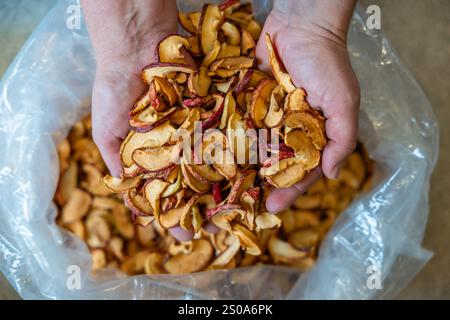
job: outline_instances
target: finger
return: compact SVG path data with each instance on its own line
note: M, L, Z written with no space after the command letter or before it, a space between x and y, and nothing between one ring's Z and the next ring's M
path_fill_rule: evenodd
M269 61L268 52L265 40L265 31L263 28L260 38L257 43L256 50L256 56L258 68L259 69L264 72L268 74L272 73L271 67Z
M99 133L93 129L93 139L96 144L97 145L105 163L109 170L111 175L115 177L119 177L122 172L122 167L119 152L123 139L114 136L114 135L103 132Z
M337 179L339 172L339 168L342 162L352 153L356 146L358 120L358 107L346 106L344 107L337 107L334 112L337 112L329 116L326 121L326 131L329 140L323 151L322 158L322 169L325 176L331 179Z
M297 198L299 196L305 192L317 179L321 177L322 173L321 168L317 167L306 175L301 182L289 188L276 189L272 190L266 202L266 208L272 213L276 213L281 211L289 207Z
M189 65L195 68L196 68L196 64L195 61L191 55L188 50L183 47L182 47L181 51L187 65Z
M178 240L181 241L189 241L193 239L194 233L190 231L188 231L180 227L181 226L177 226L169 229L169 233Z
M212 223L208 222L203 226L203 228L204 230L209 233L212 234L218 233L220 230L217 226Z

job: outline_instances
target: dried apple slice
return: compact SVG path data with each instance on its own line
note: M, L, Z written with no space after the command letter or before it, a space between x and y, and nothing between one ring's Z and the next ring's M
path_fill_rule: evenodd
M308 210L309 209L316 209L320 207L321 201L321 194L317 193L318 194L305 194L298 197L295 201L293 205L296 209Z
M189 111L189 112L185 120L181 125L180 128L185 130L189 132L193 132L195 127L195 122L200 120L200 112L199 108L195 107Z
M188 168L191 166L182 163L181 166L181 170L184 178L184 182L193 190L197 192L203 193L207 192L210 188L211 186L206 179L205 181L204 181L194 176L192 172L192 169Z
M227 16L227 20L231 21L243 28L249 24L252 19L252 13L250 12L240 11L238 8L237 10L228 15Z
M188 108L180 107L182 108L177 108L175 112L170 116L170 122L175 125L180 126L187 118L189 114L190 110Z
M85 226L83 221L79 220L72 223L64 225L64 227L77 236L81 239L84 240L86 239L86 231Z
M239 70L235 69L234 70L230 70L225 68L221 68L214 71L208 71L208 75L209 75L212 77L217 77L225 79L227 79L235 75Z
M81 181L80 186L86 190L93 195L100 196L106 196L110 194L110 190L106 188L102 182L101 183L103 174L98 168L93 165L89 164L84 164L82 167L84 174L85 172L85 177L83 181Z
M219 129L224 129L227 125L230 116L234 114L236 110L236 103L231 91L228 91L228 92L225 97L224 103L224 107L220 122Z
M282 223L281 219L276 215L268 212L263 212L259 214L258 214L255 219L256 227L256 231L258 231L268 229L272 229L276 228L276 229L280 228L280 227Z
M164 266L168 273L175 274L194 273L202 270L206 268L209 264L214 255L213 248L208 240L202 239L192 240L192 251L187 254L180 253L168 259Z
M305 98L306 98L306 93L303 89L299 88L297 88L291 92L286 95L284 107L285 112L296 111L306 111L311 110L311 108L307 102Z
M161 274L166 273L163 264L165 258L165 254L157 252L150 252L146 257L144 265L144 269L145 273L149 275L156 274Z
M151 207L154 215L158 221L161 211L161 200L162 194L169 184L169 183L159 179L153 179L147 183L144 187L144 192L145 196Z
M135 163L139 166L150 172L155 172L163 170L168 168L178 161L180 152L181 146L177 144L178 145L171 145L163 146L158 148L144 147L136 149L132 154L132 158Z
M311 228L306 228L302 229L299 229L292 232L288 235L288 242L294 247L299 250L308 252L313 248L317 246L320 240L320 233L317 229Z
M201 57L202 54L201 53L200 48L198 42L198 37L195 35L187 38L188 41L190 45L189 53L190 51L191 56L196 57ZM183 82L180 83L184 83L184 80Z
M213 47L208 53L203 60L202 65L202 67L209 67L217 58L222 48L220 42L217 40L216 40L213 45Z
M168 197L175 194L179 189L181 186L181 179L182 175L180 170L178 170L177 178L175 182L167 186L167 187L163 192L161 196L164 197Z
M92 261L92 271L94 272L105 267L106 265L106 254L104 250L100 249L95 249L91 251Z
M275 263L282 264L293 264L297 262L306 257L306 252L295 249L291 244L280 239L274 236L271 236L268 242L268 250L273 259Z
M253 74L255 70L251 69L249 69L244 72L241 72L240 80L239 81L235 88L233 89L233 93L236 97L238 95L245 90L246 90L249 84Z
M183 208L183 212L181 216L180 221L179 223L182 228L189 231L192 231L193 227L193 219L194 215L197 215L196 219L202 219L201 215L198 211L196 204L198 200L201 196L201 194L195 194L195 195L191 197ZM198 228L197 230L194 230L194 232L198 232ZM201 222L197 227L201 226Z
M231 230L231 223L234 221L239 221L245 219L246 211L242 209L240 205L230 204L223 204L211 209L207 210L206 214L212 223L221 229L227 230Z
M188 87L192 97L206 97L208 94L211 83L212 83L211 78L207 73L207 69L204 67L200 67L198 72L193 73L189 75L188 82Z
M314 168L319 165L321 154L319 150L312 144L312 140L308 137L306 132L298 129L289 131L285 135L285 141L286 145L290 147L294 150L296 158L301 158L305 170L308 171Z
M86 240L87 244L92 248L101 248L106 246L111 237L111 231L109 227L108 223L104 216L96 215L89 215L86 220L87 239Z
M195 72L195 68L191 66L185 64L173 63L167 63L159 62L157 63L153 63L145 67L142 72L142 77L145 83L150 84L155 76L164 77L170 73L175 72L180 72L188 74Z
M284 100L284 91L281 86L277 86L272 92L272 96L271 94L269 109L264 119L264 123L268 128L272 128L280 126L282 122L284 114L282 103L283 98Z
M199 23L198 31L199 43L200 47L202 51L205 55L209 53L214 47L214 43L218 38L218 33L220 28L223 21L222 13L218 6L209 4L204 4Z
M192 22L196 29L196 30L198 34L198 30L200 22L202 12L200 11L196 11L192 12L187 15L188 17Z
M259 207L259 202L260 190L259 186L245 191L241 194L240 201L241 205L247 212L245 219L245 223L249 229L253 231L255 228L255 216L258 211Z
M223 111L225 98L220 94L213 94L213 97L215 101L215 107L214 107L212 116L208 119L202 122L202 130L205 130L209 128L219 120L221 116Z
M248 229L242 224L237 223L233 225L231 230L234 235L238 238L241 245L245 250L247 254L258 256L262 254L262 249L257 238L255 234Z
M242 56L238 57L230 57L222 58L216 61L210 65L210 71L216 71L222 69L234 71L237 71L243 69L247 69L252 67L254 63L254 58L253 58Z
M221 27L221 29L226 38L227 42L227 44L235 46L239 46L241 42L241 35L239 29L234 25L229 22L224 22Z
M197 28L193 23L191 19L189 19L188 15L184 13L180 12L178 12L178 20L181 26L187 31L192 34L196 34L197 32Z
M181 50L183 47L189 50L191 47L191 45L187 39L180 35L174 34L166 37L159 42L157 46L157 60L163 63L186 63L186 59Z
M296 163L283 170L271 176L266 178L269 183L273 186L277 188L288 188L302 180L305 174L305 171L302 163Z
M251 55L254 50L256 47L256 45L255 40L254 40L252 35L247 30L243 29L242 28L241 43L241 51L243 55Z
M294 128L298 128L303 130L307 132L308 137L311 138L314 145L318 150L322 150L324 147L327 141L325 133L324 121L307 111L291 111L286 114L284 119L284 123L287 127Z
M116 231L125 239L130 239L134 237L135 233L135 229L128 210L127 209L124 204L118 202L112 211L112 221Z
M125 139L122 144L119 152L122 164L126 167L131 167L134 163L132 159L132 154L134 150L144 146L151 148L155 148L160 147L166 144L170 139L172 134L176 132L175 128L168 121L156 127L146 133L142 133L131 131L129 133Z
M267 112L269 108L269 103L271 96L272 92L277 85L276 81L272 79L264 79L259 82L254 91L253 94L250 107L250 116L256 128L264 128L264 120L266 116Z
M228 58L235 57L239 57L241 53L241 49L240 46L229 45L225 43L224 42L221 46L221 49L218 56L217 55L217 59Z
M78 180L78 166L76 160L70 160L68 166L66 170L61 177L58 185L57 194L56 201L57 199L58 204L62 206L65 205L68 200L73 192L77 188Z
M226 94L227 93L231 90L231 88L235 86L237 82L237 77L234 76L223 82L217 82L217 80L214 84L217 90L222 93Z
M214 163L213 166L217 171L227 179L230 180L234 178L236 176L237 172L237 166L234 162L230 164L226 163L222 164L218 163ZM225 149L224 152L223 158L226 159L233 159L233 155L231 151L229 149Z
M67 204L63 207L61 217L61 221L65 224L69 224L82 219L88 212L92 202L91 196L86 192L77 188L73 190L73 191L67 202Z
M134 188L139 184L142 179L142 175L136 176L137 177L125 178L119 178L108 175L104 177L103 177L102 181L105 186L110 190L115 193L121 193L126 192L130 189Z
M236 255L239 251L240 247L240 243L238 238L234 236L231 244L227 246L227 247L221 254L216 257L209 267L211 269L220 269L225 267Z
M159 222L161 226L167 229L179 225L181 217L184 213L186 204L185 203L181 203L176 207L171 209L165 212L160 214L159 218Z
M154 108L147 107L149 108L145 109L131 118L130 117L129 123L132 130L136 132L144 133L150 131L166 122L170 120L170 116L178 109L174 107L164 112L155 112Z
M229 10L234 8L232 7L235 7L239 5L239 0L227 0L220 4L219 6L220 10L224 11Z
M256 41L259 39L262 29L260 25L256 20L253 19L243 28L250 33L254 41Z
M150 90L147 90L141 97L137 99L137 100L134 104L132 109L129 111L129 115L131 116L141 111L147 107L150 103Z
M227 199L227 204L236 204L240 199L242 194L253 186L256 176L256 171L252 170L246 170L248 171L240 172L238 175L231 189Z
M131 189L127 191L129 192L124 193L124 201L127 207L131 210L133 215L140 216L145 216L152 215L152 210L150 205L146 198L142 195L137 193L134 189Z
M265 79L269 78L265 73L259 70L253 69L253 73L252 73L248 83L248 87L250 87L255 88L262 79Z
M288 73L286 73L282 67L280 62L276 54L270 35L267 32L265 35L266 44L268 51L270 64L272 69L273 74L278 82L284 89L288 94L296 89L292 82L292 80Z
M190 166L194 172L195 172L203 178L210 182L218 182L223 180L224 176L210 167L209 165L205 164L198 165L194 164L191 164Z
M174 87L167 79L163 77L155 76L153 82L154 84L155 82L156 90L162 93L169 103L169 106L172 106L177 102L178 98L178 94Z

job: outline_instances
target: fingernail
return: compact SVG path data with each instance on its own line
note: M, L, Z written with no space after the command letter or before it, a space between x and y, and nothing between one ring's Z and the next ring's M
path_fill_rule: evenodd
M266 204L266 208L270 213L274 213L274 214L279 212L285 209L283 205L277 201L270 201L269 198Z
M182 228L177 226L177 227L170 228L169 231L173 237L174 236L177 240L182 241L188 241L192 240L194 233L186 230Z
M271 203L273 202L268 202L266 205L266 209L271 213L276 213L278 212L276 204Z

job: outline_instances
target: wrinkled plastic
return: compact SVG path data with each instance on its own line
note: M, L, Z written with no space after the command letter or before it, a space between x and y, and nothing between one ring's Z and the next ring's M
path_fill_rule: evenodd
M431 253L421 247L428 214L428 193L430 176L438 155L438 126L430 105L421 89L401 63L385 38L365 29L361 13L355 13L349 32L349 52L362 89L360 138L377 164L374 189L359 198L341 215L322 245L318 261L312 270L303 274L290 268L262 266L226 271L215 271L179 276L126 276L115 270L106 270L94 279L90 274L91 259L85 243L57 227L55 223L56 208L52 201L58 178L58 163L56 148L76 121L89 112L91 92L95 69L95 63L86 29L72 30L66 27L67 8L76 1L59 1L28 40L1 81L0 116L0 208L0 269L23 298L107 299L230 298L244 299L315 298L391 298L407 284L431 257ZM257 1L258 18L263 18L270 8L270 1ZM368 281L375 270L382 279L382 289L373 288ZM78 268L81 276L80 289L71 277ZM184 9L197 1L183 1Z

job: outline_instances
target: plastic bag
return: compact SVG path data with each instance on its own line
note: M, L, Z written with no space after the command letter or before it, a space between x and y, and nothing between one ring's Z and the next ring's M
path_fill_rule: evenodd
M318 262L309 272L301 274L296 270L282 267L262 266L224 271L213 271L181 276L140 276L128 277L115 270L106 270L94 278L90 275L90 256L85 243L57 227L55 223L56 208L52 201L58 178L57 146L63 139L73 123L89 112L95 65L87 32L83 24L80 29L71 29L66 26L69 6L78 5L76 1L59 1L30 37L1 81L0 123L0 207L2 222L0 226L0 269L23 298L105 299L232 298L240 299L319 298L391 298L407 284L431 257L431 253L420 246L427 220L429 179L437 158L438 148L438 126L429 103L414 79L402 65L384 37L366 30L361 13L355 12L349 34L349 52L362 89L360 138L377 164L374 189L358 199L341 215L322 245ZM257 16L262 19L270 9L270 1L256 1ZM370 286L368 281L375 271L380 278L382 288ZM78 269L80 277L79 286L70 284L71 277ZM183 9L189 9L194 1L183 1Z

